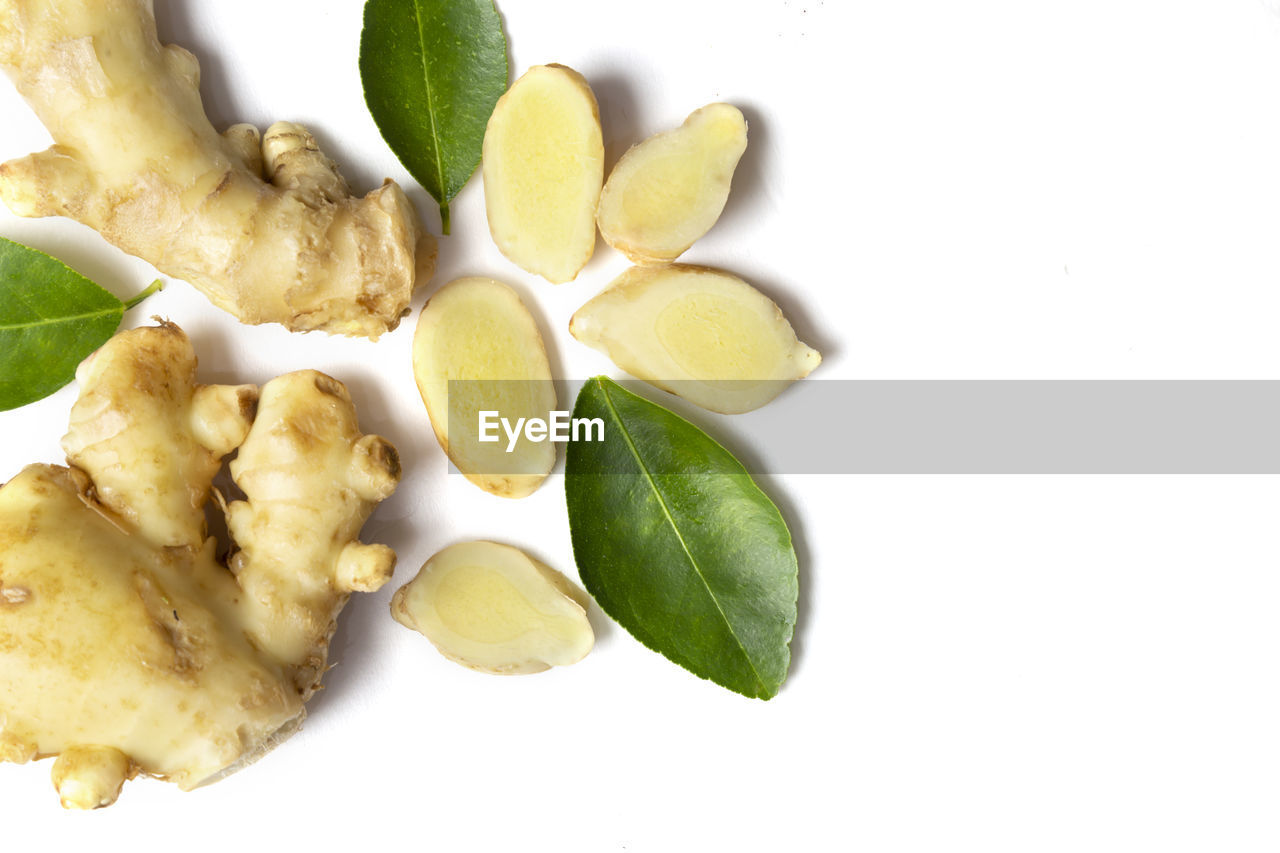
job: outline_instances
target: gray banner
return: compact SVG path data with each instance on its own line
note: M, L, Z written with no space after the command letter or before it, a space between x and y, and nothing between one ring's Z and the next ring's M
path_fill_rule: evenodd
M849 381L807 379L796 383L763 408L744 414L720 416L634 379L621 382L630 390L677 412L729 448L754 473L837 474L1280 474L1280 381L1221 380L1127 381L1068 380L1060 381ZM571 410L581 382L556 382L559 409Z
M813 381L799 382L768 406L725 425L735 445L743 441L761 449L757 461L766 463L768 473L920 474L1280 474L1280 381Z

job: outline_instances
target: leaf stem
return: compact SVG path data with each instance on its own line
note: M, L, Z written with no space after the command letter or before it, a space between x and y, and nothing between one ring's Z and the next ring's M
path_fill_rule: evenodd
M440 210L442 226L442 231L443 235L450 235L450 211L448 201L440 203Z
M125 310L131 309L151 295L159 291L163 290L164 284L161 279L156 279L144 290L131 299L124 302Z

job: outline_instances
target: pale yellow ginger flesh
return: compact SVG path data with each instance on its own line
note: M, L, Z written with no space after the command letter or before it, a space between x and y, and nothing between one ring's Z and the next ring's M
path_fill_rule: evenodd
M391 604L392 616L402 624L425 635L446 658L481 672L506 675L534 673L580 661L593 647L594 635L586 615L586 595L559 573L515 548L485 540L455 544L437 553L422 568L418 575L394 594Z
M482 172L487 216L492 237L502 253L521 268L557 284L573 280L591 257L595 246L595 216L603 180L604 151L597 102L585 78L570 68L556 64L533 67L520 77L498 101L489 120L483 144Z
M777 305L741 278L710 268L676 264L659 267L631 267L574 314L569 330L576 339L608 355L623 371L710 410L730 415L760 408L779 394L788 384L809 374L821 361L820 354L800 341Z
M433 295L420 314L413 343L413 370L438 443L461 473L483 490L505 498L523 498L537 489L555 464L555 445L549 440L531 441L523 425L536 418L548 423L557 403L547 354L537 324L514 290L500 282L479 276L452 281ZM482 412L491 428L481 432Z
M427 282L434 270L436 247L401 188L390 182L357 199L306 129L284 121L271 126L262 140L254 127L237 124L219 135L208 121L200 99L198 60L183 48L158 42L151 0L0 0L0 64L54 138L48 150L0 165L0 198L18 216L68 216L93 228L114 245L199 288L214 304L247 323L280 323L295 331L315 330L373 338L395 327L406 312L415 285Z
M356 534L377 503L393 491L400 473L395 451L383 438L360 434L349 395L339 382L312 370L284 375L257 389L252 386L202 386L195 381L196 355L180 328L167 324L117 334L79 369L80 393L65 441L72 467L31 464L0 488L0 760L17 762L57 755L52 777L64 807L91 808L112 804L125 780L141 773L169 780L186 790L216 779L257 758L296 729L327 665L327 648L339 612L352 591L376 589L391 577L395 555L384 546L360 544ZM205 528L205 501L225 502L210 484L224 455L239 447L232 475L247 499L230 504L228 520L238 550L226 567Z
M679 128L658 134L630 148L613 168L601 194L597 216L600 232L607 242L637 264L659 264L674 260L715 225L726 203L734 170L747 145L747 124L741 112L732 105L716 102L693 112Z

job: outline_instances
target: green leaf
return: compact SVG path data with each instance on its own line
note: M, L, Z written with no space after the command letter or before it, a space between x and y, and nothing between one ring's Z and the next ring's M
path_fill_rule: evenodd
M747 696L768 699L776 694L786 676L796 615L798 568L790 534L778 510L729 452L692 424L601 376L588 381L577 398L573 417L602 419L604 441L573 440L567 447L566 494L574 553L583 583L605 611L644 644L700 676Z
M449 201L461 190L479 164L485 127L498 98L506 91L508 79L506 44L500 19L492 0L367 0L359 56L359 67L367 106L385 141L408 171L440 204L443 233L450 233Z
M57 260L37 250L0 237L0 410L10 410L43 398L72 381L77 365L115 333L126 311L162 286L158 280L127 304Z

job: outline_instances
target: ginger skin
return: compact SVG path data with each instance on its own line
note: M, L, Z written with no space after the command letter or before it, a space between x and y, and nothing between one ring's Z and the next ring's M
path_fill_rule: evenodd
M250 324L277 322L294 331L316 330L374 339L398 325L416 285L425 283L434 271L436 247L402 190L391 181L357 199L308 131L287 121L272 125L261 140L252 125L234 125L219 135L205 116L199 93L199 66L194 56L183 48L158 42L151 0L0 0L0 65L55 139L50 149L0 165L0 199L19 216L68 216L93 228L114 245L195 286L216 305Z
M392 493L401 473L395 449L383 438L360 433L349 395L340 382L314 371L301 371L255 386L202 386L195 382L195 354L180 328L168 324L118 334L83 365L71 429L63 441L73 467L31 464L0 488L0 761L20 762L57 755L52 778L65 808L95 808L113 803L124 781L140 773L173 781L185 790L213 781L254 760L299 727L307 699L318 689L339 612L353 591L374 591L390 578L396 555L386 546L360 544L356 534L378 502ZM223 456L239 446L232 475L247 497L225 508L237 550L225 566L205 530L204 506L209 497L226 506L211 484Z

